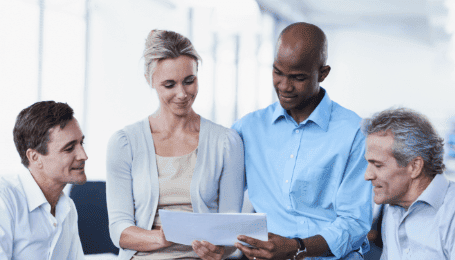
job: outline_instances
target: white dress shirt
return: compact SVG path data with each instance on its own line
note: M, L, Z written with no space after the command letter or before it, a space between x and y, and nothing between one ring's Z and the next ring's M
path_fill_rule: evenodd
M447 181L442 174L437 174L431 183L407 211L403 207L386 205L384 209L384 214L382 228L383 252L380 260L411 259L432 259L439 260L446 259L455 260L455 183Z
M78 231L76 207L73 202L66 194L62 193L56 206L55 218L50 212L51 208L44 195L32 176L27 170L18 175L0 177L0 260L27 260L31 259L44 260L84 259L83 252Z

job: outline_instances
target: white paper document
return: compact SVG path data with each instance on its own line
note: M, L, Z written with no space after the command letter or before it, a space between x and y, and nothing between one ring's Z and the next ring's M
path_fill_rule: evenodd
M166 240L176 243L187 245L191 245L192 241L197 240L201 241L204 240L216 245L233 246L237 241L237 235L244 235L264 241L268 241L266 214L260 213L249 214L237 213L194 213L175 211L164 210L160 209L159 212Z

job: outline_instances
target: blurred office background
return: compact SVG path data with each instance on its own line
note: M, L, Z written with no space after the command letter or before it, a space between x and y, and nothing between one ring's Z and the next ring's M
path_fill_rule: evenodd
M132 1L110 0L0 0L0 163L3 167L1 174L13 173L22 169L12 138L12 131L16 117L20 110L39 100L55 100L68 103L73 108L86 137L86 148L89 158L86 165L88 179L104 181L106 146L108 139L114 131L146 117L157 109L158 101L155 91L148 86L144 77L142 51L149 31L156 28L176 31L190 38L203 59L199 72L199 93L194 106L196 112L209 119L228 127L239 117L276 101L272 83L273 54L278 33L291 22L304 21L317 24L326 32L329 42L329 61L333 71L322 85L333 100L365 117L377 111L394 106L404 106L413 108L427 115L448 142L450 132L454 130L455 98L455 0L369 0L365 1L343 0L283 0L140 0Z
M200 115L228 127L237 119L250 112L264 107L277 100L272 85L272 67L275 42L280 31L291 22L302 21L316 24L326 32L329 43L329 64L332 68L330 75L321 85L326 88L331 99L365 117L371 116L375 112L394 106L406 106L417 110L428 116L448 143L446 150L447 155L448 177L454 178L455 144L455 36L455 0L279 0L81 0L0 0L0 156L1 174L13 174L23 169L13 143L12 131L16 117L20 110L39 100L54 100L67 103L72 107L86 137L85 146L89 159L86 164L86 174L90 181L105 181L105 156L108 139L115 131L144 118L155 111L159 105L156 93L148 86L144 77L142 53L147 35L151 29L174 30L190 38L203 59L199 72L199 93L193 108Z

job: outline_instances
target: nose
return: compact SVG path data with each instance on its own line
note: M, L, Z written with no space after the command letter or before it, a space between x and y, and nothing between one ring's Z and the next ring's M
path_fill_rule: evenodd
M77 159L78 160L86 161L88 158L88 157L83 146L81 145L80 145L78 150Z
M281 76L277 83L279 90L283 92L291 92L293 89L293 85L292 80L285 76Z
M370 181L374 179L375 177L375 175L372 169L372 168L371 164L368 164L367 168L364 175L364 178L366 181Z
M179 85L177 88L177 98L181 99L185 99L187 96L187 92L184 86L180 84Z

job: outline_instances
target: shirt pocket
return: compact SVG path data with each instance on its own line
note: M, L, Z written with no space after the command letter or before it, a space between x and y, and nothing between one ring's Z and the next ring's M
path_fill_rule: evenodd
M336 185L336 180L332 177L333 167L324 167L326 168L316 167L317 168L312 168L299 174L294 174L291 186L290 197L293 208L298 211L307 211L313 209L320 211L323 210L333 211L333 196L338 188Z

